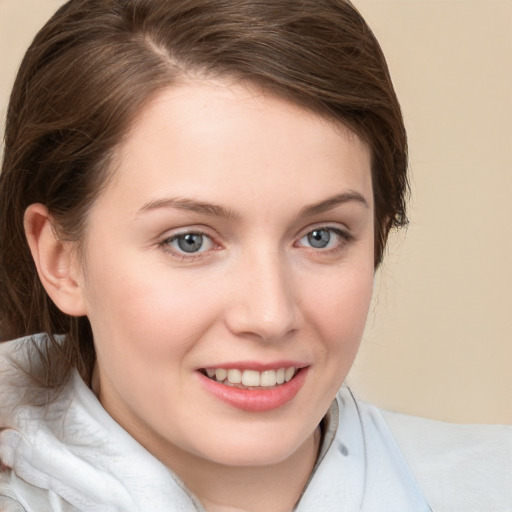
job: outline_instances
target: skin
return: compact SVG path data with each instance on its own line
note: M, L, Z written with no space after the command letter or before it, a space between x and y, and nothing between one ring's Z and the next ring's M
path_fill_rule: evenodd
M113 177L89 213L82 258L74 258L69 271L77 288L62 308L90 317L97 353L95 376L100 401L113 418L154 455L174 470L210 511L289 511L298 499L316 459L320 437L318 426L353 363L363 332L373 287L373 208L369 150L353 133L289 102L246 85L201 81L166 89L145 106L118 152ZM269 363L284 360L303 361L308 367L307 377L297 396L276 410L260 412L244 411L220 401L199 384L198 370L238 361ZM204 232L202 249L192 254L180 250L178 234ZM331 237L327 248L313 248L307 235L318 228ZM203 202L223 208L205 208Z

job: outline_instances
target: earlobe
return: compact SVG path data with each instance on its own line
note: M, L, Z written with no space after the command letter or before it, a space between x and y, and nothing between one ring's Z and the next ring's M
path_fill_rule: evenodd
M72 316L81 316L86 315L86 310L83 291L78 279L78 264L72 243L60 240L52 222L52 218L46 206L38 203L29 206L25 212L24 221L25 234L35 263L40 280L51 299L62 312Z

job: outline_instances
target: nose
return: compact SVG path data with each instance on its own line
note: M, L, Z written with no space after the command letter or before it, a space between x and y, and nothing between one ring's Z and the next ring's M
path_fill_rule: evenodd
M239 336L250 337L266 341L277 341L282 340L301 327L302 318L297 295L293 281L293 270L287 265L284 257L277 252L262 251L249 258L245 258L231 277L233 285L230 300L230 305L226 312L226 323L230 331Z

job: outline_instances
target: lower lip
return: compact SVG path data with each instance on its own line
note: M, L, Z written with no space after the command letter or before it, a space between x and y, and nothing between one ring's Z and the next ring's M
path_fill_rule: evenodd
M279 408L291 401L295 397L302 387L305 381L308 370L308 368L302 368L290 381L271 389L241 389L222 384L211 379L197 371L201 383L206 389L210 393L222 401L238 409L253 412L261 412L274 410Z

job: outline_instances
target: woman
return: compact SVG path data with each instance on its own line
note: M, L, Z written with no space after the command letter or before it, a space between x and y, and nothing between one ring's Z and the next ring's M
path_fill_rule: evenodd
M510 505L510 431L505 428L457 428L393 415L356 401L342 384L358 350L372 293L374 272L381 261L388 230L405 224L407 148L404 125L382 53L366 23L348 2L282 0L278 2L179 0L70 0L43 28L27 53L15 84L8 113L4 163L0 182L2 337L19 340L3 344L0 451L3 507L28 511L87 510L274 510L455 510L484 503L489 510L507 510ZM478 459L478 475L465 468ZM443 450L448 439L452 448L447 457Z

